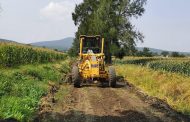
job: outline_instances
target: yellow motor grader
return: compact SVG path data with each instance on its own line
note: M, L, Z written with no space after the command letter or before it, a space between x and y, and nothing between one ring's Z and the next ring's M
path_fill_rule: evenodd
M110 83L109 84L109 86L114 87L116 86L116 75L115 70L113 66L105 67L105 63L104 58L105 60L104 49L104 37L103 39L100 35L92 36L81 35L80 38L80 44L79 61L77 64L72 67L72 82L74 83L74 87L80 87L81 85L81 83L90 81L93 82L98 81L103 83L104 82Z

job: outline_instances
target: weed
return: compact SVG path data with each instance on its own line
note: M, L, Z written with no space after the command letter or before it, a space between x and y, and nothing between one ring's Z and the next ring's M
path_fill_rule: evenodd
M2 73L0 73L0 117L5 119L8 118L14 118L20 121L29 121L31 120L33 115L37 109L39 104L39 101L42 96L48 92L48 82L51 81L56 83L60 80L62 76L62 72L60 72L60 67L66 66L66 63L68 66L69 61L61 61L63 62L53 63L34 65L28 65L10 69L1 69Z

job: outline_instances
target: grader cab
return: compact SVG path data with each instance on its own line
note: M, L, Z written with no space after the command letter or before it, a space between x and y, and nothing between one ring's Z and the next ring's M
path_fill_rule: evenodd
M80 87L82 82L83 83L85 82L92 81L90 82L98 81L102 83L106 82L109 83L109 86L114 87L116 86L116 76L115 69L111 66L110 65L107 69L105 66L105 63L104 58L105 60L104 49L104 38L98 35L96 36L89 36L81 35L80 38L80 42L79 63L72 68L72 80L74 84L74 87Z

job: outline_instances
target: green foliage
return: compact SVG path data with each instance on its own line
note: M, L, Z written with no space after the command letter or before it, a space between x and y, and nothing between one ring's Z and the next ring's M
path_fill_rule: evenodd
M185 57L185 55L181 54L180 54L177 52L172 52L171 55L171 57Z
M46 90L38 85L35 80L32 80L28 78L26 80L22 80L22 82L19 80L15 80L19 78L17 77L13 77L11 74L12 78L5 75L3 76L5 77L1 77L0 83L2 84L6 83L6 87L5 85L0 87L1 94L0 99L1 97L0 102L1 106L0 107L0 116L3 118L16 118L14 119L25 121L31 118L32 114L37 107L38 103L39 100L42 94L46 92ZM6 82L2 81L6 79ZM5 94L2 94L3 93Z
M137 18L143 14L145 10L144 7L146 0L134 0L130 1L122 0L117 1L113 0L86 0L81 3L82 4L76 5L74 13L72 15L75 25L79 25L78 30L75 36L75 39L73 44L73 48L70 50L71 54L75 53L77 55L79 48L79 35L102 35L105 39L105 54L108 60L111 55L110 49L112 44L121 45L129 49L134 49L135 43L138 40L142 41L143 40L143 36L140 32L135 30L134 26L130 23L130 18L134 17Z
M58 63L54 64L50 63L48 64L34 65L30 65L22 66L17 68L5 69L1 69L0 77L0 118L6 119L7 118L14 118L20 121L30 121L32 118L34 113L37 109L39 102L40 99L43 94L47 93L48 89L48 82L50 81L59 83L59 82L62 78L62 72L66 73L70 70L64 68L65 66L69 67L69 61L65 61Z
M167 51L162 51L161 54L162 55L165 57L169 55L169 52Z
M9 95L12 89L12 83L8 81L13 79L9 78L11 77L5 77L4 74L1 73L0 75L1 79L0 86L0 97L5 95Z
M129 59L118 61L117 59L116 63L125 64L131 64L142 65L143 66L148 64L149 62L157 60L161 60L162 59L154 58L140 58L134 59L136 58L132 59L134 58L130 59Z
M62 65L60 69L60 72L66 74L71 71L71 67L72 66L68 65L68 62L64 62L63 64L62 62Z
M135 59L131 58L132 59L128 59L119 61L117 59L116 63L125 64L132 64L144 66L148 67L155 70L160 70L169 72L178 73L185 75L190 76L190 60L188 59L178 59L172 58L174 59L170 58L166 59L162 58L139 58Z
M141 56L146 57L152 57L153 55L153 54L150 50L149 48L143 48L143 51L137 51L136 54L138 56L140 56L143 57Z
M175 61L155 61L148 63L148 67L149 67L155 70L161 70L175 73L179 73L185 75L190 76L190 61L177 61L173 60Z
M120 59L120 60L124 58L125 54L125 52L123 48L122 48L118 50L117 50L114 55L115 57Z
M28 69L27 71L27 75L29 75L35 78L36 78L41 81L43 78L44 77L40 74L42 73L35 69Z
M177 52L172 52L171 55L171 57L179 57L179 53Z
M68 55L71 57L77 57L79 52L79 43L77 43L73 44L73 47L68 50Z
M52 62L56 60L66 59L66 55L62 53L57 52L52 50L40 48L36 48L29 46L19 44L9 43L5 43L1 42L0 45L0 64L1 66L10 67L19 65L23 64L27 64L40 63Z
M131 64L132 64L143 65L141 66L145 65L151 61L156 60L153 58L148 58L146 59L147 58L143 59L131 60L126 61L126 63Z

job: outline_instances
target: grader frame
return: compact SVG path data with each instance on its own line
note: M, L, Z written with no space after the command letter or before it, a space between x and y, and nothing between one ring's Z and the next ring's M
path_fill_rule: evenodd
M74 87L80 87L82 82L89 81L100 81L101 83L105 82L105 81L109 83L109 86L114 87L116 86L116 76L115 69L111 66L109 66L107 72L106 70L105 63L104 58L105 60L104 49L104 37L103 39L100 35L92 36L81 35L80 38L80 46L79 59L79 63L72 68L72 80L74 83Z

